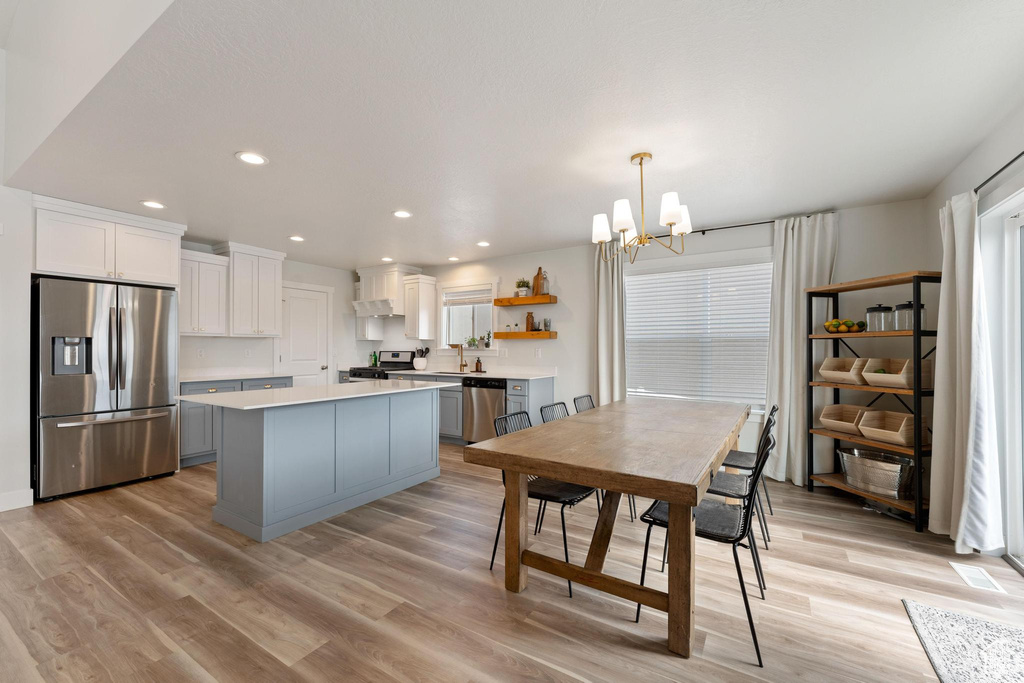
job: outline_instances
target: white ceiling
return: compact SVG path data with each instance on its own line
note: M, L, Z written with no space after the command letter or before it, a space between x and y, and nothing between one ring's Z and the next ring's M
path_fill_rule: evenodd
M1024 95L1024 4L1018 0L955 2L949 0L646 2L405 0L329 2L177 0L8 182L36 192L137 213L139 199L156 198L169 207L152 215L189 224L189 238L236 240L288 252L295 259L343 267L371 265L386 255L405 263L430 264L588 243L592 214L611 211L613 200L627 195L638 213L638 178L627 157L645 149L655 154L647 173L649 213L655 223L660 193L677 189L698 228L803 212L920 197L938 183ZM270 157L266 168L246 167L232 156L244 148ZM405 221L391 217L401 207L415 214ZM302 245L286 240L296 232L308 238Z

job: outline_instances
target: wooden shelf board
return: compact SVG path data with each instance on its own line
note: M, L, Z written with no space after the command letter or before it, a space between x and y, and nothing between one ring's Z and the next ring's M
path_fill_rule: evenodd
M885 287L912 283L914 276L929 277L941 277L941 272L935 271L910 271L901 273L821 286L805 289L806 293L838 293Z
M859 489L846 483L844 476L840 473L821 474L811 475L811 479L817 482L828 485L889 506L911 514L915 514L915 505L913 500L901 500ZM924 508L928 507L926 501Z
M914 456L914 448L865 438L866 437L816 427L809 430L810 433L826 437L868 446L881 450L885 450L906 455ZM922 451L931 451L931 445L922 445Z
M502 307L511 306L543 305L559 303L556 295L536 295L538 296L515 297L497 298L493 300L493 305Z
M888 331L874 332L868 331L856 333L815 333L807 335L809 339L856 338L854 337L869 338L900 337L913 337L913 330L900 330L898 331ZM922 337L932 337L936 336L936 331L932 330L922 330Z
M821 381L811 381L808 385L816 387L822 387L847 390L865 391L875 393L882 393L908 395L913 395L914 389L882 387L867 385L861 385L840 383L836 383ZM926 390L922 393L930 392L932 390Z
M519 332L494 332L494 339L516 340L531 339L556 339L558 334L556 331L521 331Z

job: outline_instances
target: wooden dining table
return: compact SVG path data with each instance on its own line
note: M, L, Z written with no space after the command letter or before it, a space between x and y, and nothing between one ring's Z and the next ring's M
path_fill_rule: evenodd
M668 650L689 658L694 640L694 509L705 495L711 479L736 441L751 409L748 405L703 401L630 397L572 416L465 447L464 461L504 470L506 507L505 564L505 588L516 593L526 590L529 567L668 613ZM581 567L527 549L528 477L532 475L589 486L606 491L585 563ZM603 573L622 493L665 501L669 504L668 545L668 592L661 591Z

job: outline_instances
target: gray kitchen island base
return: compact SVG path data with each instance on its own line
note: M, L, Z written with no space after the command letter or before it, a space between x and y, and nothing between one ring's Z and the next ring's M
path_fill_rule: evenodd
M420 386L415 390L385 392L300 403L285 403L237 409L222 403L217 451L217 502L213 511L214 520L261 543L438 476L438 391L436 386L424 389L422 382L403 382Z

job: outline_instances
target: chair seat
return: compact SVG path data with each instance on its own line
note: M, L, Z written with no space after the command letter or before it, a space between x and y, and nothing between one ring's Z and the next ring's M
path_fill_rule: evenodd
M723 466L749 470L753 470L756 462L756 453L744 451L730 450L723 463Z
M740 535L743 509L742 505L732 505L710 499L704 499L695 509L695 532L697 536L711 540L723 542L734 542ZM643 522L665 528L668 526L669 504L663 501L657 501L639 517Z
M745 497L750 493L753 482L751 476L746 474L738 474L726 472L717 472L713 478L708 489L708 493L728 497L741 498Z
M528 496L533 499L562 504L574 505L595 492L595 488L539 477L528 482Z

